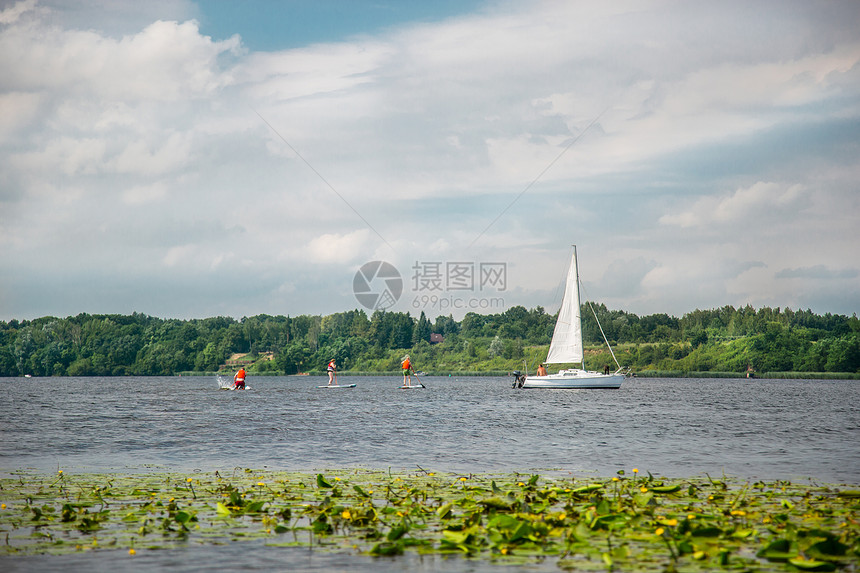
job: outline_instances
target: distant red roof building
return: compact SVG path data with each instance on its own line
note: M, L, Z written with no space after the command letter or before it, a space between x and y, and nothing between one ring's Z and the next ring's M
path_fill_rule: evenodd
M432 344L436 343L440 343L444 341L444 337L440 334L436 333L431 333L430 338L430 343Z

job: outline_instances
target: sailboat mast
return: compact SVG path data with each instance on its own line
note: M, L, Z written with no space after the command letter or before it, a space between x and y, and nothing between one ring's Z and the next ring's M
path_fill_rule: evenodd
M576 302L577 315L581 315L581 306L580 283L578 271L578 260L576 248L576 245L572 245L573 251L573 258L572 260L575 267ZM582 358L580 364L583 369L585 369L584 360L584 345L582 348ZM582 342L580 342L580 346L582 346ZM581 332L581 325L580 327L580 334Z

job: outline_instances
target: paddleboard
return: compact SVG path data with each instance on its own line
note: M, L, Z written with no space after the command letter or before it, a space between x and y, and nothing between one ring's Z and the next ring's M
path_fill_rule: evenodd
M356 384L349 384L347 385L326 385L316 386L319 388L351 388L356 387Z
M220 375L216 377L220 390L236 390L234 383L231 379L225 378ZM246 384L244 389L249 390L250 386Z
M411 386L402 386L397 389L418 389L427 388L423 385L413 385Z

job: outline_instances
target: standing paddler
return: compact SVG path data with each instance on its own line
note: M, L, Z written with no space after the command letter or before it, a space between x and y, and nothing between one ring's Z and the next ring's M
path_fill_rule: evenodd
M403 387L411 387L411 375L412 367L409 355L405 355L403 359L401 364L403 376Z
M235 374L234 379L234 389L245 389L245 383L246 373L244 367L240 367L239 371Z
M334 358L328 362L327 368L329 379L328 385L331 386L334 384L337 385L336 378L336 369L337 367Z

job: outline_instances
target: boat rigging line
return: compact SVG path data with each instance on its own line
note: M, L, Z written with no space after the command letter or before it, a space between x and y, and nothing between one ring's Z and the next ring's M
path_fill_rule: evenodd
M370 223L355 207L346 200L344 196L335 189L327 179L304 158L299 151L288 142L257 110L252 108L261 120L271 129L274 134L278 136L312 172L332 191L364 222L367 227L371 230L390 248L395 251L393 247Z
M468 246L469 249L514 205L531 187L535 185L550 168L575 144L590 130L590 128L610 109L607 107L602 111L571 141L562 150L530 183L526 185L524 189L488 224Z

